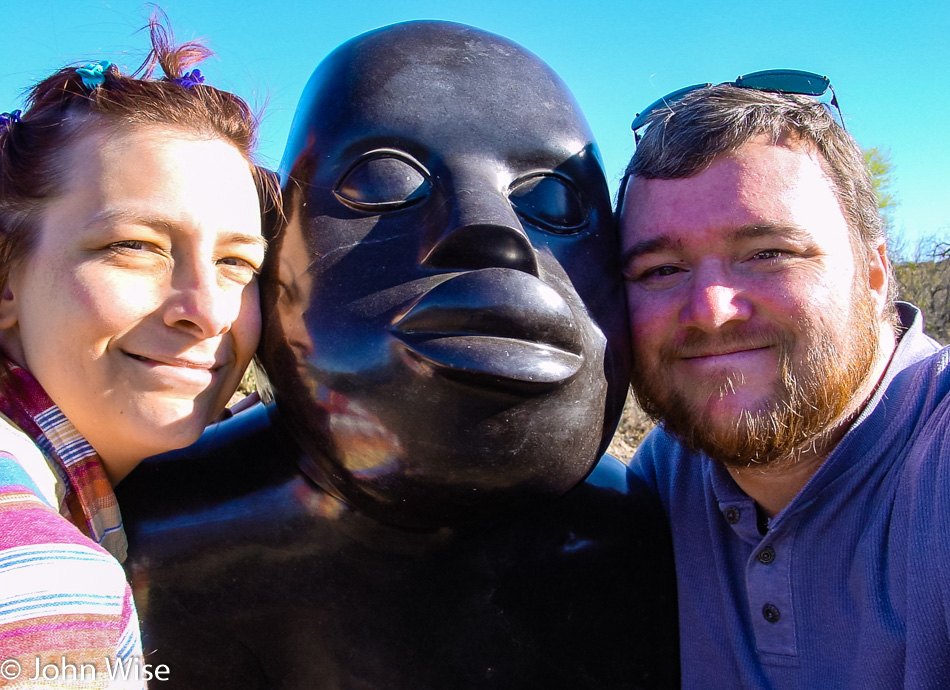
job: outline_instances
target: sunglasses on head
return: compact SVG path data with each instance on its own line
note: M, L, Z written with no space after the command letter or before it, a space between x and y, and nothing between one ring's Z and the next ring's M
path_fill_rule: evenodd
M805 71L781 69L759 71L738 77L735 81L723 83L736 87L779 93L804 95L818 98L830 90L832 96L830 103L838 112L840 125L844 128L844 120L833 88L828 77ZM693 91L712 86L712 83L699 83L679 89L653 102L635 117L631 126L637 144L641 137L639 131L646 125L649 118L654 112L662 108L666 108Z

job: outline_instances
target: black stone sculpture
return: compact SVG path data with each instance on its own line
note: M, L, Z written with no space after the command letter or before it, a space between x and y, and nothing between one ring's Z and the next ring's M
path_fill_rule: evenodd
M118 488L131 543L129 567L145 633L146 661L170 666L168 687L380 689L676 687L678 661L674 585L668 532L658 503L610 456L598 461L617 422L625 394L629 354L615 233L604 175L590 131L564 84L536 57L510 41L471 27L441 22L411 22L374 31L343 44L316 68L298 108L282 167L286 222L272 244L261 286L265 328L260 354L276 399L210 429L194 447L144 463Z

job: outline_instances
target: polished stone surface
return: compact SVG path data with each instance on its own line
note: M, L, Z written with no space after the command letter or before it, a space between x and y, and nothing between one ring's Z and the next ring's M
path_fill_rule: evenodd
M311 459L305 469L324 489L379 519L408 526L433 526L492 512L511 503L560 495L585 477L616 424L626 389L621 385L607 389L609 379L626 380L629 349L615 229L606 182L590 130L566 86L539 58L505 39L459 24L420 22L390 26L343 44L317 67L301 98L281 168L288 225L270 247L275 270L263 284L265 327L261 355L292 433Z
M380 29L343 44L317 67L300 102L281 169L287 222L272 241L261 283L265 328L260 354L276 399L210 429L194 447L143 463L118 489L131 543L129 564L151 662L169 664L173 688L582 688L675 687L678 667L674 583L669 537L659 505L614 458L600 458L620 416L630 366L615 229L604 175L591 133L567 88L537 57L506 39L461 24L413 22Z
M442 690L446 688L543 688L547 689L672 688L679 684L674 584L670 545L661 509L620 463L607 455L587 480L559 500L494 519L424 532L389 526L372 519L320 491L296 467L284 433L270 423L262 405L223 424L194 448L144 465L119 487L132 545L130 572L144 626L146 661L171 667L169 688L281 688Z

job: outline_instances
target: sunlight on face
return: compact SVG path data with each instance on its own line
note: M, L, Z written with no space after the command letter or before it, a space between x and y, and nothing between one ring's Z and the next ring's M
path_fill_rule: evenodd
M877 359L883 292L869 288L867 270L854 256L848 226L817 155L799 145L774 145L760 137L714 160L710 166L690 177L676 180L634 179L628 188L621 224L634 356L633 386L644 407L690 444L723 461L740 465L782 461L808 440L833 429L865 399L864 389Z
M154 127L119 134L96 128L81 137L65 155L67 173L63 193L44 210L39 236L31 254L11 271L7 294L0 304L0 336L5 352L34 375L52 399L101 456L114 483L146 456L190 444L228 402L256 348L260 332L257 276L264 254L259 203L249 164L237 149L221 140L192 138L175 130Z

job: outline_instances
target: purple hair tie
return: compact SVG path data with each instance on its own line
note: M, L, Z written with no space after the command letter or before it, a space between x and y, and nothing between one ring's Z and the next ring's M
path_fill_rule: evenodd
M170 80L173 82L187 89L204 83L205 79L202 75L199 69L193 69L180 77Z
M0 134L6 132L12 125L21 121L21 110L18 109L11 112L0 113Z

